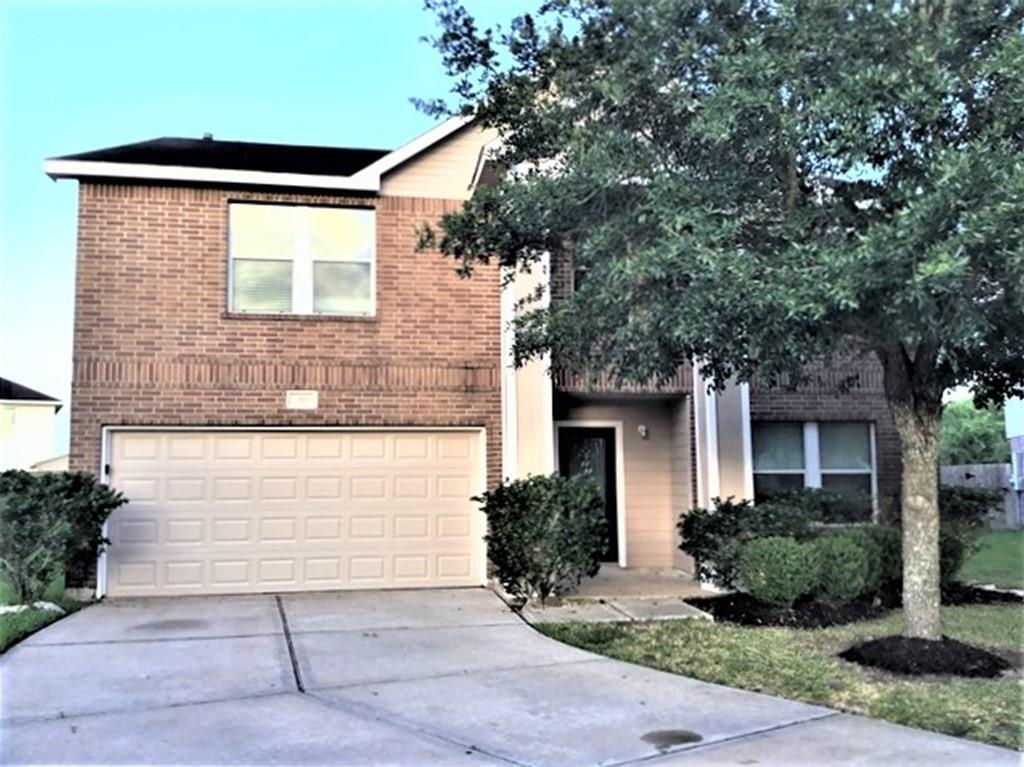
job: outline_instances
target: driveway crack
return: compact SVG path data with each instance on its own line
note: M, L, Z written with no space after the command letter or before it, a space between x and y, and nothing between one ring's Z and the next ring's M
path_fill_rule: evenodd
M283 631L287 646L293 675L297 689L300 693L305 694L306 690L302 677L296 652L287 617L282 600L280 596L274 596L281 620Z

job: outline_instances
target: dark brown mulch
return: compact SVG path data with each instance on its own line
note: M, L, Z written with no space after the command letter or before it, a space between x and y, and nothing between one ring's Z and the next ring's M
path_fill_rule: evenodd
M771 626L795 628L820 628L850 623L880 617L889 611L888 607L864 601L858 601L843 605L834 606L808 601L797 602L792 608L782 608L763 604L746 593L733 593L711 597L687 598L685 602L710 614L717 620L748 626Z
M798 602L791 608L780 608L760 603L748 594L738 592L710 597L695 597L683 601L710 614L717 620L748 626L771 626L812 629L845 624L880 617L894 609L899 609L901 600L898 593L891 594L889 598L871 601L861 600L845 605L832 606L808 600ZM995 604L1023 604L1024 597L1011 593L988 590L965 584L956 584L943 591L942 604L948 605Z
M1005 591L995 591L965 584L958 583L944 589L941 602L945 605L996 604L1024 604L1024 597Z
M940 640L931 640L898 636L890 636L854 645L838 655L841 659L898 674L916 676L937 674L989 678L997 677L1013 666L1006 660L985 650L945 637Z

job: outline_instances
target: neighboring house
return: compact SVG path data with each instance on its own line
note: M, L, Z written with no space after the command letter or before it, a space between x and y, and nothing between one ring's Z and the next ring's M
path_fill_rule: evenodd
M15 469L29 469L35 462L52 457L54 450L54 417L62 406L61 401L11 380L0 378L0 470Z
M485 580L484 518L470 497L503 478L555 471L591 473L604 487L613 536L607 558L625 567L687 567L676 546L678 513L717 495L749 496L779 487L816 486L863 488L883 507L898 490L898 451L875 368L866 369L850 394L832 394L848 371L826 371L816 385L785 394L741 386L711 396L687 369L665 388L585 385L539 361L513 370L509 324L519 298L550 277L543 270L520 276L505 291L496 269L479 269L471 279L459 279L450 260L416 250L416 228L460 207L480 178L492 134L459 117L394 151L300 147L205 140L163 139L48 160L47 174L81 182L70 468L96 472L132 501L114 514L107 530L112 543L96 569L99 594L130 595L478 585ZM556 266L550 292L567 289Z
M69 467L69 455L66 453L36 462L29 467L29 471L36 473L67 471Z

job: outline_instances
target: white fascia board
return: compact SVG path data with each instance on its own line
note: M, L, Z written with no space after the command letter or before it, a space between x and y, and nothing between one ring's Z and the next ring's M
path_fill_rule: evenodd
M375 183L378 189L381 176L401 164L435 144L443 140L475 120L474 116L457 116L448 119L416 138L379 159L356 173L350 178L366 183Z
M352 176L327 176L311 174L253 171L130 163L122 163L51 159L44 162L44 172L52 178L116 178L262 186L377 192L380 187L380 176L361 177L362 173Z
M59 400L32 400L10 399L0 399L0 405L19 406L35 406L60 407L64 404Z

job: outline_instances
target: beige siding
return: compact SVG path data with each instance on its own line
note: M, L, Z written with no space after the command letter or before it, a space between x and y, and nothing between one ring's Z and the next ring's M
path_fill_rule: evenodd
M542 358L534 358L522 366L510 371L516 402L516 476L521 477L532 475L550 474L555 470L554 443L552 421L552 383L548 372L549 360L546 356ZM520 302L525 302L520 309L513 309L515 313L532 311L540 305L529 300L548 277L541 264L536 264L533 270L518 271L511 286L516 307L520 307Z
M676 515L673 499L672 416L673 407L670 401L620 402L613 403L588 403L570 408L559 417L566 420L621 421L623 429L625 487L625 509L626 533L628 567L669 568L673 566L676 535L675 523ZM643 440L638 431L640 425L648 426L648 438Z
M483 130L473 125L469 125L385 175L382 180L381 195L466 200L471 196L474 179L484 146L492 140L496 134L493 130Z
M692 508L692 479L690 438L692 411L692 399L687 398L676 401L673 405L671 415L671 428L672 472L671 485L674 519L677 520L680 514ZM694 568L693 559L678 549L678 539L673 549L673 567L693 574Z
M52 457L56 451L54 447L54 419L57 406L47 403L6 404L0 405L0 470L13 469L28 469L33 463Z

